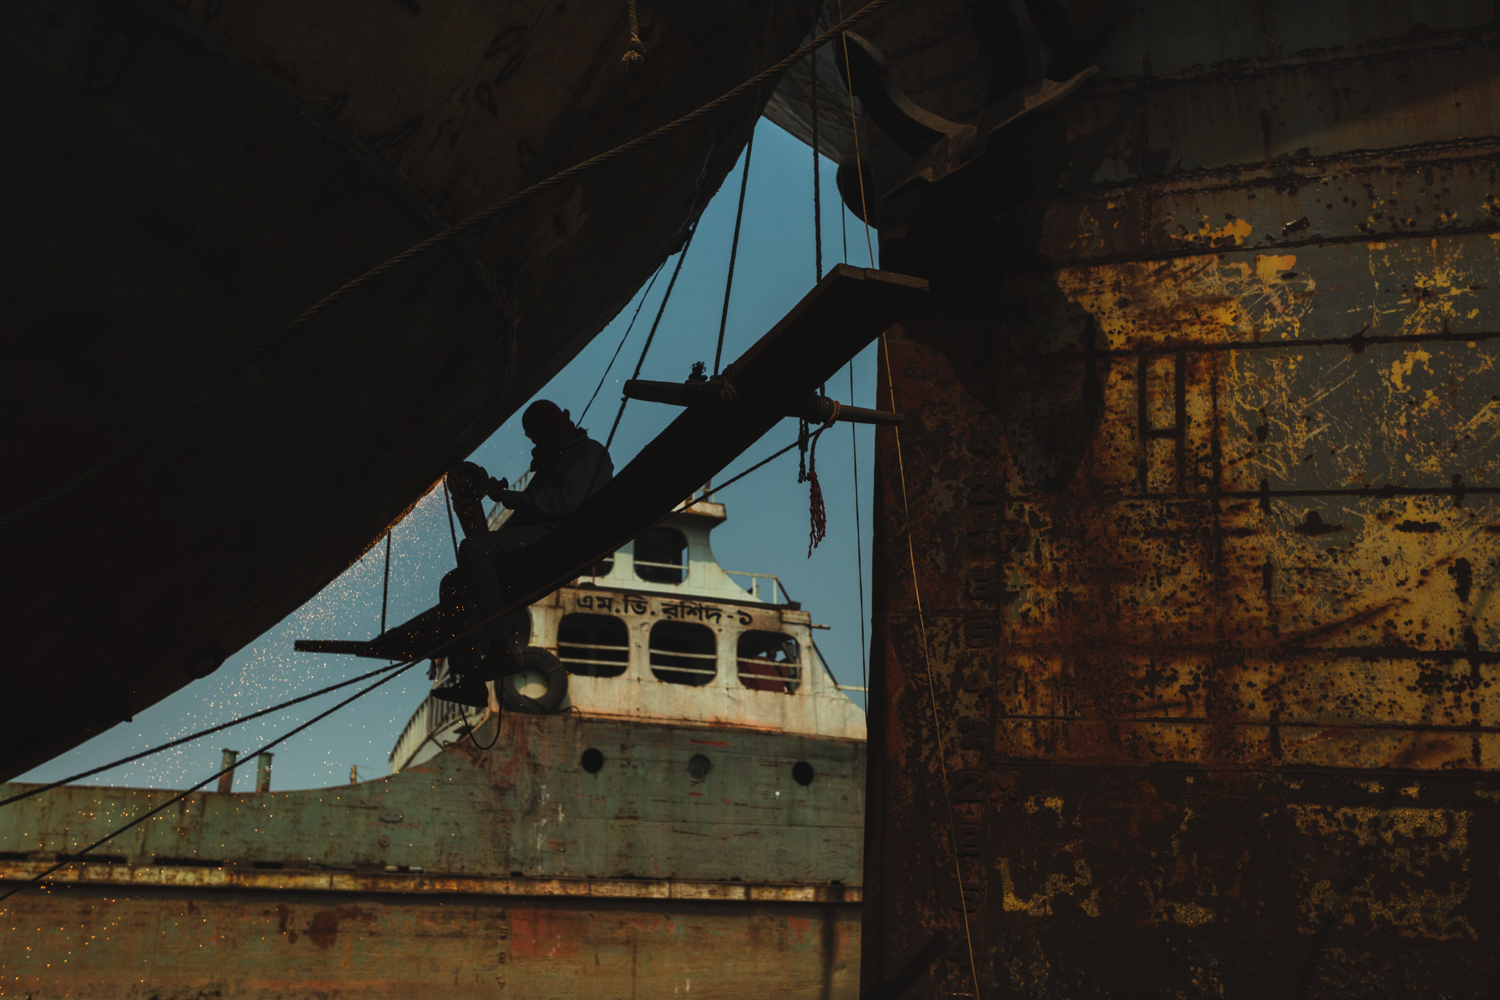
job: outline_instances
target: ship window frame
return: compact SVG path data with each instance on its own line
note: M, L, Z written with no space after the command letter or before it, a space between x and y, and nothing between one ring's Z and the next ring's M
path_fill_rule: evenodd
M718 666L720 633L707 625L673 620L661 620L651 624L647 637L648 661L653 677L661 682L691 687L704 687L714 684L718 677ZM658 634L665 635L697 636L699 650L686 650L665 648L657 646ZM712 652L706 652L707 647L701 640L706 636L710 640ZM675 663L664 663L663 660L680 661Z
M656 526L644 532L634 540L632 548L634 572L637 578L647 582L668 585L679 585L687 581L689 569L688 558L689 543L684 532L668 526ZM670 535L669 546L676 548L680 562L671 563L660 560L641 559L643 545L649 549L658 548L659 541L668 540Z
M736 675L742 688L751 690L794 695L802 688L804 677L805 644L787 632L768 629L745 629L736 637L735 654ZM770 660L760 655L746 655L746 639L756 642L756 637L764 637L758 641L765 642L772 637L781 640L773 645L766 643L766 651L790 645L794 653L793 658L782 660ZM747 674L745 664L768 665L787 669L778 678L756 672Z
M558 621L556 652L559 660L570 675L606 679L622 676L628 672L630 667L632 646L629 625L624 619L615 615L583 612L569 612ZM564 641L564 629L571 619L590 619L595 621L573 624L596 628L605 626L618 628L618 636L623 640L619 645L606 644L600 641L597 634L591 637L594 641L585 643ZM564 647L572 649L583 649L599 654L607 650L614 650L623 653L623 659L615 660L602 655L579 658L564 657ZM609 673L595 672L594 668L586 671L574 669L574 663L591 668L617 665L619 670Z

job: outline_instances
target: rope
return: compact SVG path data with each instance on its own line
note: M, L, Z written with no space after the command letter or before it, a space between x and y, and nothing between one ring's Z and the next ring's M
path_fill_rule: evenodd
M633 328L644 304L665 264L665 260L658 266L644 292L633 316L594 392L575 423L581 427L585 416L598 395Z
M868 705L867 648L865 609L863 585L861 516L858 487L859 483L856 425L850 421L853 471L854 503L856 530L857 575L859 599L861 642L861 685L865 690L866 704ZM851 406L855 397L853 363L851 358L848 367Z
M448 488L445 475L442 481L451 539L456 563L458 562L459 554L459 548L456 537L456 530L454 522L454 513Z
M0 800L1 807L132 762L287 708L394 669L395 665L379 668L335 684L188 735L157 746Z
M499 716L496 716L496 731L491 741L488 745L481 746L478 741L477 733L467 719L466 708L459 702L459 712L466 732L476 749L487 751L493 748L498 741L501 732Z
M808 555L809 560L813 550L826 536L826 512L823 498L815 467L815 456L817 439L828 424L811 436L807 467L804 478L809 484L809 501L810 529ZM807 425L803 423L804 434Z
M875 267L873 248L868 220L869 213L866 197L858 135L857 118L855 114L852 83L849 87L851 125L856 164L856 173L859 183L861 207L861 220L864 226L871 268ZM842 33L840 39L843 46L846 67L850 66L847 39ZM842 18L842 2L839 0L839 11ZM856 11L856 17L864 11Z
M714 487L714 494L720 492L800 445L800 440L794 440L792 443L780 449L771 455L721 484ZM690 507L695 500L693 500L680 507L673 510L673 514L682 512Z
M953 810L947 770L947 760L937 706L937 700L914 552L914 547L899 431L899 427L893 427L904 513L909 560L931 711L934 734L938 745L940 765L938 769L942 779L950 845L957 844L953 827ZM958 857L955 851L953 859L958 883L959 901L974 986L974 997L978 1000L981 996L967 909L963 905L963 879ZM897 409L886 335L882 333L880 339L881 348L884 358L891 409Z
M633 373L632 380L639 378L646 358L665 312L697 228L695 223L690 229L659 308ZM629 399L622 394L621 402L605 445L606 454L611 446ZM592 481L587 495L592 493L593 486ZM596 465L595 476L599 473Z
M820 161L818 133L819 114L818 107L818 57L816 51L810 56L811 68L811 128L812 142L815 255L815 282L820 281L823 275L822 258L820 181L819 171ZM822 0L812 0L815 29Z
M731 253L726 281L726 286L714 363L713 373L716 378L719 374L726 329L728 311L737 255L737 250L741 229L754 137L753 129L746 147L742 177L742 181L732 241Z
M644 47L639 32L636 4L636 0L627 0L627 9L629 22L630 38L627 50L622 57L622 62L628 63L642 61L644 57Z
M391 539L392 531L388 531L386 537L384 575L381 615L380 622L380 635L384 634L386 630L391 549Z
M185 419L223 388L329 307L388 272L438 246L457 239L478 235L504 213L636 150L681 131L728 104L779 76L784 70L839 34L894 0L873 0L831 29L714 100L654 130L565 169L432 236L371 269L330 293L222 372L169 415L70 481L0 517L0 527L18 521L81 489Z

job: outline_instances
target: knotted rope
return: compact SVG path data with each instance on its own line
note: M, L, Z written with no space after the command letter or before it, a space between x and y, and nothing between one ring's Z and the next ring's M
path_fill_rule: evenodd
M626 63L644 61L644 46L639 34L639 30L636 5L636 0L627 0L627 8L629 21L630 39L627 50L622 57L622 61Z

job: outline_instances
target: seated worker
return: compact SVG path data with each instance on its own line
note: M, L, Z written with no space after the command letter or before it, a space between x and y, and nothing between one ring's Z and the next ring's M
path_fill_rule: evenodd
M500 712L494 681L519 669L518 656L529 632L529 611L523 608L497 619L493 617L504 607L504 588L509 558L546 536L591 495L610 481L614 470L607 450L570 421L568 413L549 400L536 400L522 415L522 430L533 443L530 484L522 491L509 490L506 480L490 478L480 467L467 462L450 476L479 484L463 497L454 496L454 507L466 536L459 548L457 569L444 577L440 590L443 606L458 614L463 627L478 627L470 639L449 661L460 670L476 671L486 682L491 714ZM477 493L481 492L514 513L498 530L489 531Z

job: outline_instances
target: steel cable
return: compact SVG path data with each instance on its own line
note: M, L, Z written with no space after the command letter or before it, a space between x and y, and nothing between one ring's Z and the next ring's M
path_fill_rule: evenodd
M713 368L713 376L719 376L729 307L744 209L754 138L753 130L745 150L742 178L726 280L726 285Z
M395 664L368 672L335 684L188 735L150 749L116 760L1 800L1 807L80 780L111 769L227 729L359 682L397 668Z
M665 264L665 260L657 268L646 288L627 328L591 397L575 423L580 427L600 391L630 335L644 305Z
M0 527L18 521L81 489L179 423L327 308L388 272L438 246L457 239L477 235L506 212L644 146L673 135L780 75L784 70L893 0L873 0L828 31L714 100L665 125L550 176L463 221L436 234L367 271L332 292L239 359L162 420L68 482L27 503L0 516Z

